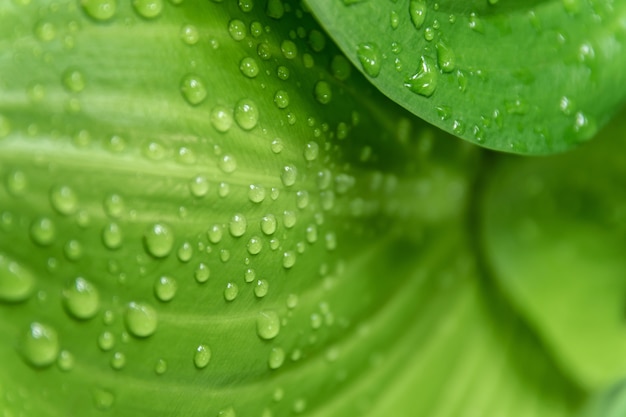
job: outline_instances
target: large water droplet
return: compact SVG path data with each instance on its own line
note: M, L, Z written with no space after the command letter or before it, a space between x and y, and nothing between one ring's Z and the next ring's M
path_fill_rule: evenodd
M138 337L147 337L153 334L156 330L158 322L156 310L151 306L146 303L136 302L132 301L127 305L125 315L125 323L127 328L130 333Z
M247 34L247 28L244 22L238 19L234 19L229 22L228 30L230 35L234 40L239 41L243 40Z
M96 20L101 21L105 21L111 19L115 15L117 8L117 0L81 0L80 2L83 9L87 15Z
M220 132L227 132L231 128L233 121L232 110L229 109L223 106L217 106L212 110L210 117L211 123L216 130Z
M6 255L0 253L0 301L13 302L19 302L27 300L34 290L35 284L35 279L32 272L17 262L11 259Z
M240 61L240 65L239 69L243 75L249 78L254 78L258 75L260 70L257 62L254 58L250 57L245 57Z
M209 347L204 344L200 344L196 349L193 360L195 365L198 369L202 369L206 367L209 363L211 358L211 351Z
M259 117L259 111L257 105L251 100L247 99L243 99L238 102L235 108L234 113L234 117L237 124L244 130L251 130L257 125Z
M272 348L269 355L268 364L270 369L277 369L281 367L284 362L285 357L285 353L283 349L279 347L276 347Z
M423 25L425 21L427 8L425 0L410 0L409 7L409 12L411 20L416 29L420 29Z
M285 109L289 104L289 96L287 92L283 90L277 90L274 97L274 102L279 109Z
M188 103L195 106L199 104L205 100L207 96L207 92L205 84L199 76L194 74L188 74L181 80L180 89L183 96Z
M269 290L269 284L267 280L261 279L262 280L257 280L256 284L254 288L254 293L256 297L261 298L265 297L267 294Z
M256 203L261 203L265 198L266 192L264 187L260 185L252 184L249 186L248 193L248 197L251 202Z
M231 219L229 223L229 230L230 234L234 237L239 237L243 235L246 231L247 227L247 220L243 214L235 214Z
M289 187L295 184L297 177L297 170L295 166L290 164L283 167L281 174L281 180L286 187Z
M275 338L279 334L280 330L280 319L278 315L275 311L271 310L262 310L257 316L257 333L260 338L266 340L270 340Z
M47 217L43 217L38 219L33 222L30 228L30 235L34 242L42 246L47 246L51 244L54 240L56 232L56 229L53 222Z
M315 84L314 91L314 95L317 101L322 104L328 104L332 99L332 91L329 83L325 81L319 81Z
M296 44L292 41L287 39L288 40L283 40L281 44L281 50L283 54L284 57L288 59L294 59L297 55L298 52Z
M267 215L263 216L261 220L260 225L262 232L267 235L271 235L276 232L277 222L275 217L272 213Z
M56 330L50 326L37 322L32 322L22 340L21 351L25 360L30 364L36 367L45 367L50 365L56 361L59 351L59 340Z
M456 58L453 50L443 42L438 42L436 46L437 54L437 62L440 69L444 72L452 72L456 67Z
M219 160L219 167L222 171L226 173L230 173L234 172L237 168L237 164L236 160L233 155L228 154L224 154Z
M176 280L170 277L166 276L162 276L156 280L154 288L155 294L157 298L161 301L166 302L172 300L176 294L178 286Z
M438 76L435 64L432 58L427 56L422 56L420 62L417 73L405 80L404 85L411 91L426 97L430 97L435 91L437 86Z
M362 66L365 73L371 77L377 77L380 73L382 61L381 61L379 48L376 44L372 43L360 43L357 48L357 57Z
M259 237L255 236L253 236L249 241L247 245L247 249L250 254L252 255L256 255L260 253L263 247L262 241Z
M57 210L60 214L67 215L73 214L77 209L78 204L78 199L75 192L68 186L60 186L52 188L50 195L50 200L51 204L55 210Z
M199 39L199 32L196 26L188 24L181 27L180 36L183 41L184 42L189 45L193 45L197 43Z
M99 293L96 287L89 281L81 277L78 277L68 284L62 292L64 305L69 314L78 319L88 319L94 317L99 310L100 306L100 302Z
M239 289L237 285L237 284L230 282L229 283L228 282L224 291L224 299L229 302L235 300L238 295Z
M149 227L144 234L144 243L148 253L157 258L161 258L167 256L171 252L174 241L174 235L170 227L161 223L156 223Z
M113 250L118 248L122 245L123 239L123 235L120 226L116 223L113 222L106 225L103 229L102 234L102 238L104 245L108 248Z

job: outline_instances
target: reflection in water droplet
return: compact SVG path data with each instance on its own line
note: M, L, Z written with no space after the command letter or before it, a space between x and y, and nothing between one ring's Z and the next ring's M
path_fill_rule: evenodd
M198 75L192 74L188 74L181 80L180 89L183 96L188 103L195 106L201 103L205 100L207 96L207 92L206 87L204 82Z
M410 0L409 8L409 12L411 20L413 24L416 29L420 29L423 25L425 21L426 13L427 7L426 9L426 4L425 0Z
M224 299L229 302L235 300L238 294L239 289L238 288L237 284L230 282L228 282L226 287L224 291Z
M427 56L422 56L420 60L420 64L416 73L412 76L405 80L404 85L406 87L413 92L426 97L431 97L437 88L438 74L435 64L432 58Z
M161 301L166 302L172 300L176 294L178 286L176 280L170 277L166 276L162 276L156 280L154 288L155 294L157 298Z
M217 106L213 108L211 113L210 118L211 123L216 130L223 133L228 131L231 127L233 123L233 119L232 110L227 108L223 106Z
M234 114L234 118L237 124L241 129L246 130L251 130L257 125L259 117L259 111L257 106L252 100L244 99L239 101L235 107Z
M65 287L62 293L64 305L68 313L74 317L82 320L91 318L95 316L99 310L100 306L100 302L99 293L96 287L89 281L81 277L78 277Z
M146 230L144 234L144 243L148 253L157 258L161 258L170 254L174 243L174 235L170 227L161 223L155 223Z
M357 52L357 57L362 66L365 73L371 77L377 77L380 73L382 62L380 57L380 53L379 49L377 45L373 43L362 43L358 45Z
M229 223L229 230L230 234L234 237L239 237L243 235L246 231L247 227L247 221L244 215L240 214L235 214L231 219Z
M210 275L210 271L209 267L205 264L204 263L200 263L196 269L194 276L197 282L200 283L204 283L209 279Z
M45 367L50 365L55 362L59 353L59 340L56 330L50 326L37 322L32 322L22 340L21 347L21 351L24 358L30 365L37 367Z
M193 360L195 365L198 369L202 369L206 367L209 363L211 358L211 351L209 347L204 344L200 344L196 349Z

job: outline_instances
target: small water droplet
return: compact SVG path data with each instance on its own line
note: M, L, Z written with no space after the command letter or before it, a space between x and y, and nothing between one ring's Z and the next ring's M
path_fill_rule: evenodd
M56 233L56 229L54 223L49 218L45 217L41 217L33 222L30 228L30 235L34 242L39 245L44 246L50 245L54 241Z
M207 236L210 242L214 244L216 244L220 242L222 238L223 235L222 226L218 224L215 224L211 226L207 232Z
M477 16L475 12L472 12L471 14L470 12L469 23L470 30L471 29L479 33L484 33L484 25L482 20Z
M284 362L285 357L285 353L283 349L279 347L273 347L270 352L268 360L268 364L270 369L277 369L281 367Z
M105 21L111 19L115 15L117 8L117 0L81 0L80 3L83 9L88 16L98 21Z
M211 351L207 344L200 344L196 349L193 360L196 368L201 369L205 368L209 363L211 359Z
M126 362L126 358L123 352L115 352L112 357L110 363L111 367L116 370L120 370L121 369L125 366Z
M48 325L37 322L32 322L22 340L21 347L21 351L24 358L30 365L37 367L45 367L50 365L56 361L59 353L59 342L58 335L55 329Z
M244 276L244 278L245 282L249 283L253 282L256 278L256 272L254 269L250 268L249 268L245 271Z
M248 197L251 202L256 203L261 203L265 198L266 192L264 187L259 185L252 184L249 186L248 193Z
M125 313L125 323L129 332L135 336L140 337L147 337L153 334L156 330L158 322L156 310L153 307L146 303L132 301L127 305Z
M294 413L299 414L303 413L306 409L307 405L306 400L302 398L299 398L294 401L293 405L293 409Z
M249 78L254 78L258 75L260 70L257 62L254 58L250 57L244 57L240 62L239 69L243 75Z
M230 282L229 283L228 282L224 291L224 299L229 302L235 300L238 294L239 290L237 284Z
M77 277L65 287L62 293L64 305L69 314L78 319L85 320L94 317L100 309L100 297L97 288L89 281L82 277Z
M295 184L297 177L297 170L295 166L290 164L283 167L281 174L281 180L284 186L289 187Z
M116 222L112 222L104 226L102 233L102 238L104 245L108 248L112 250L119 248L122 244L123 240L123 235L120 227Z
M200 263L196 269L194 275L195 278L198 283L204 283L209 280L210 275L210 271L209 267L205 264L204 263Z
M94 403L95 407L99 410L108 410L112 408L114 404L115 400L114 394L107 390L101 389L96 389L93 395Z
M285 12L285 8L283 4L282 0L268 0L265 12L267 16L276 19L282 18Z
M103 203L104 209L108 216L113 218L117 218L121 217L124 212L125 208L125 204L123 198L118 194L111 194L106 197Z
M199 32L196 26L189 24L181 26L180 36L183 41L184 42L189 45L193 45L197 43L199 39Z
M148 228L144 233L144 243L148 253L157 258L165 257L171 253L174 241L174 234L170 227L165 224L159 223L155 223Z
M274 97L274 102L276 106L280 109L285 109L289 104L289 96L287 92L283 90L277 90Z
M238 5L241 11L245 13L249 12L253 9L254 5L254 1L252 0L238 0Z
M161 375L165 373L167 370L168 366L167 362L163 359L158 359L155 365L155 372L157 375Z
M157 17L161 14L163 7L163 0L133 0L133 6L136 12L141 16L148 19L152 19Z
M231 38L237 41L241 41L246 37L247 33L247 28L244 22L238 19L234 19L229 22L228 29Z
M315 84L314 91L314 95L317 101L322 104L328 104L332 99L332 91L329 83L325 81L319 81Z
M27 300L31 295L35 286L35 278L31 271L27 269L19 263L11 259L6 255L0 253L0 301L11 302L21 302Z
M243 235L246 231L247 227L247 220L243 214L235 214L231 219L229 223L229 230L230 234L234 237L239 237Z
M305 160L309 161L313 161L316 160L319 154L319 146L316 142L310 141L305 146L304 152L303 153Z
M233 123L233 119L232 110L229 109L223 106L216 106L212 111L210 116L210 120L213 127L218 131L223 133L228 131L231 127Z
M257 105L251 100L247 99L243 99L238 102L235 108L234 113L234 118L237 124L241 129L246 130L251 130L257 125L259 117L259 111Z
M75 69L67 69L63 74L63 83L67 90L71 92L78 93L84 90L85 86L85 82L84 75L79 70Z
M233 155L228 154L224 154L219 160L219 168L225 173L230 173L234 172L237 168L237 164L236 160Z
M261 252L263 247L262 242L262 241L259 237L255 236L254 236L248 241L247 246L247 248L248 252L252 255L256 255L260 253Z
M271 235L275 233L277 226L277 222L275 217L272 213L267 215L263 216L261 220L260 225L262 232L267 235Z
M416 73L412 76L405 80L404 85L406 87L413 92L426 97L432 96L435 91L437 86L438 76L433 59L423 55L420 60L420 64Z
M256 284L254 288L254 293L256 297L261 298L265 297L267 294L269 290L269 284L267 280L261 279L262 280L257 280Z
M270 340L275 338L279 334L280 330L280 319L278 315L279 314L272 310L262 310L257 316L257 333L260 338L266 340Z
M98 345L102 351L108 351L110 350L114 347L115 343L115 337L112 332L107 331L103 331L98 338Z
M57 360L57 365L59 369L65 372L71 371L74 366L75 362L74 357L71 352L66 350L62 350L59 354Z
M283 40L281 44L281 50L283 54L283 56L287 59L294 59L297 55L298 52L296 44L293 41L289 40Z
M230 187L228 183L222 182L218 185L218 195L223 198L227 196L229 196L228 195L230 191Z
M207 95L207 90L204 82L198 75L192 74L187 74L181 81L180 86L180 90L183 96L188 103L195 106L201 103L206 99Z
M357 57L362 67L366 74L373 78L377 77L380 73L382 61L381 61L379 48L376 44L372 43L362 43L358 45L357 52Z
M229 407L227 408L222 410L218 412L217 417L236 417L236 414L234 409L232 408L234 407Z
M285 81L288 79L289 79L290 73L290 69L282 65L281 65L277 67L277 77L282 80Z
M289 229L295 226L297 220L297 216L295 212L290 210L285 210L283 213L283 223L286 228Z
M287 308L292 309L296 308L298 304L299 299L297 295L295 294L288 294L286 302Z
M456 58L454 53L452 49L443 42L438 42L436 46L437 56L437 62L440 69L444 72L452 72L456 67Z
M198 175L191 180L189 184L189 188L193 196L198 197L198 198L203 197L206 195L209 189L209 183L205 176Z
M50 193L50 201L52 206L58 212L63 215L69 215L75 213L78 207L78 199L76 194L73 189L68 186L61 186L53 187Z
M283 260L282 264L285 269L289 269L291 268L295 265L296 259L296 253L293 251L285 251L283 255Z
M178 287L176 280L170 277L166 276L162 276L156 280L154 287L154 291L156 296L160 301L167 302L172 300L176 294Z

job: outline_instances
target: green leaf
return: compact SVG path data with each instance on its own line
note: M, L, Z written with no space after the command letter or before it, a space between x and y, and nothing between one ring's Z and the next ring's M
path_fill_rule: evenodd
M320 0L307 2L312 11L350 59L385 94L420 117L457 136L492 149L524 154L545 154L564 151L590 138L610 119L626 95L626 2L602 0L535 1L531 2L505 1L434 2L421 0L395 2L380 0L358 1Z
M485 178L486 188L479 211L482 219L482 240L486 258L501 286L537 330L563 367L585 386L597 388L623 377L626 370L626 342L624 310L626 260L623 253L626 243L626 202L623 185L626 174L626 125L623 112L621 117L608 126L597 140L570 154L541 159L508 158L500 160Z

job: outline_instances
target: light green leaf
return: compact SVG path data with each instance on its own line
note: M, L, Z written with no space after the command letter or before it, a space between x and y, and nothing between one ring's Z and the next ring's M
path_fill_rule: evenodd
M623 190L626 173L626 125L623 113L621 117L606 128L597 140L570 154L542 159L509 158L500 160L485 180L487 186L480 210L482 221L484 253L500 284L541 335L563 367L585 386L598 388L624 376L626 369L626 334L624 330L624 298L626 294L626 259L623 254L626 243L626 195Z
M525 154L545 154L564 151L591 137L609 120L626 95L626 2L622 0L491 1L435 2L423 0L398 1L376 0L362 1L318 0L307 2L318 19L347 55L384 94L422 118L462 138L492 149Z

